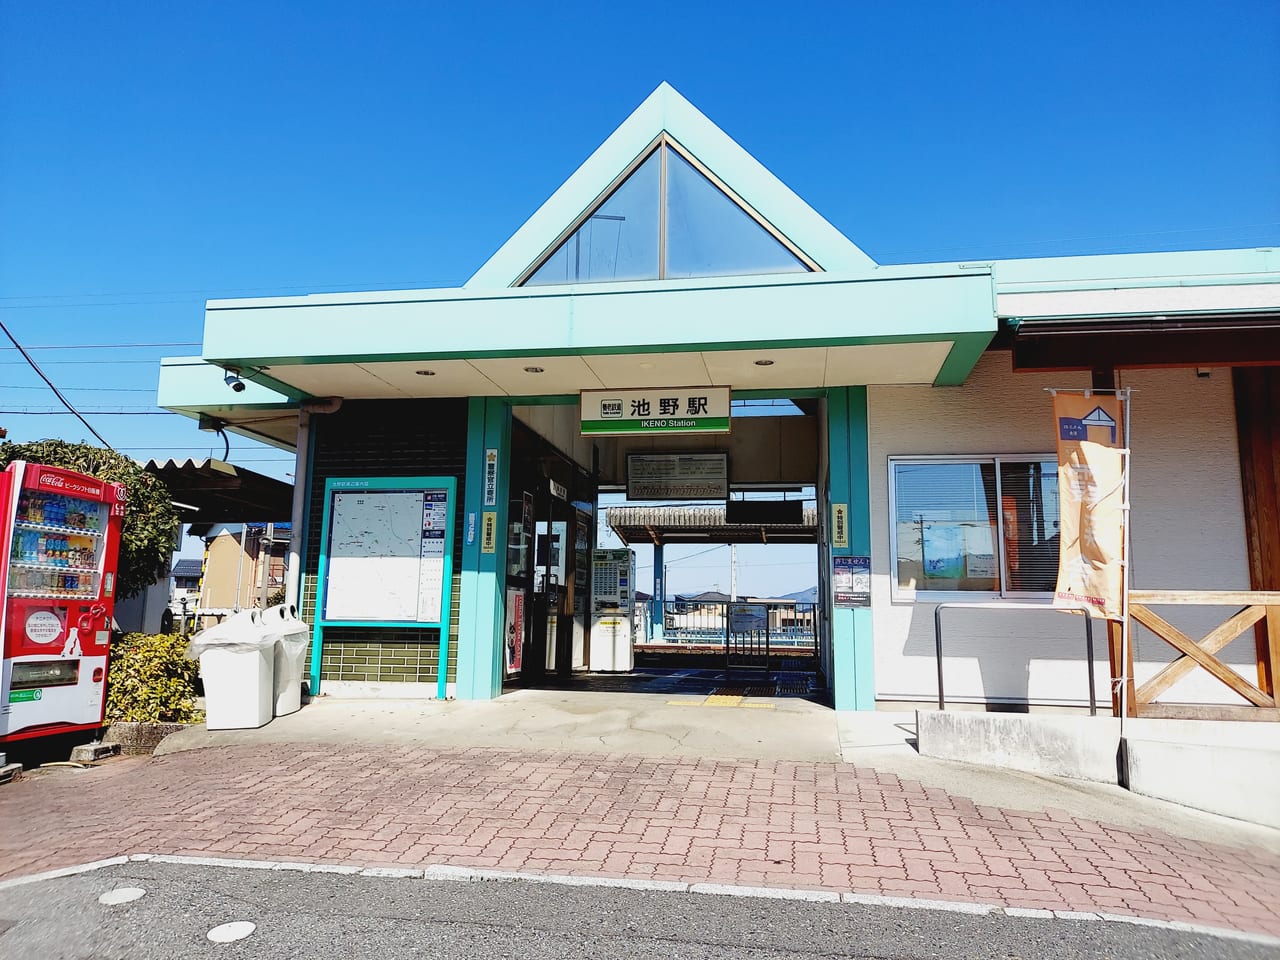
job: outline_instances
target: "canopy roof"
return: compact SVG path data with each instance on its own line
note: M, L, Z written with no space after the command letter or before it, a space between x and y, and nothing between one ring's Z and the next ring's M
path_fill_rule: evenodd
M214 459L178 461L171 459L164 461L150 460L144 468L164 483L174 501L181 522L195 524L264 522L287 522L291 516L293 485Z
M1211 251L887 266L875 262L665 82L652 93L462 287L208 301L201 357L165 359L161 370L159 404L192 417L213 417L228 430L287 447L296 441L298 407L330 397L373 399L490 396L571 401L580 390L685 385L730 386L736 391L777 391L875 384L961 385L1003 324L1018 369L1222 362L1277 362L1280 256L1272 250ZM1161 336L1184 315L1198 326L1172 348ZM1098 329L1063 329L1079 319L1107 324L1105 351L1090 348Z
M802 511L802 522L798 524L765 523L755 524L739 524L726 522L726 507L722 505L708 506L620 506L607 508L605 512L606 523L625 544L642 543L662 544L685 543L775 543L805 544L817 542L817 516L815 506L805 506Z

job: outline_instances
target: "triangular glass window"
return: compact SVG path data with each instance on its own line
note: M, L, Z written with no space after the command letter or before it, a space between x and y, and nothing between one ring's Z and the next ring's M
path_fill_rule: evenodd
M524 285L537 285L655 279L659 277L659 238L660 154L655 150L526 281Z
M814 269L677 151L663 142L524 280L524 285L536 285L805 272Z
M669 150L667 174L666 221L667 235L665 277L680 278L807 272L809 267L675 150Z

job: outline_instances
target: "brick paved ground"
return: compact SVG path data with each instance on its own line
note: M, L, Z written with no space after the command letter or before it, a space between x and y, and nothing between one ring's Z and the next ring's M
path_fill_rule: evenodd
M1030 813L987 806L865 767L801 762L658 759L476 748L444 751L395 746L301 750L283 745L202 749L151 760L116 760L90 772L33 777L0 790L0 878L122 854L139 852L384 865L447 864L517 870L841 890L1067 910L1093 910L1202 923L1280 935L1280 856L1248 849L1208 845L1157 832L1138 832L1056 813Z

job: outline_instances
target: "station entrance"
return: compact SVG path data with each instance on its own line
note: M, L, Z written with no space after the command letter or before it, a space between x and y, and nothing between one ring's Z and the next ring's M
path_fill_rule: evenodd
M818 522L820 400L816 399L735 400L732 434L661 437L581 437L577 403L513 408L506 526L504 688L545 687L690 696L799 697L828 702Z

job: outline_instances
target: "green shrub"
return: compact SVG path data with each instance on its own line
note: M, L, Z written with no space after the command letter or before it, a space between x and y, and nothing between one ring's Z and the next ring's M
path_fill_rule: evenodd
M161 722L194 723L204 718L196 708L196 690L197 662L186 657L188 639L179 635L130 633L112 642L108 682L106 718L108 722Z
M285 603L286 597L286 591L284 587L280 587L268 595L266 606L271 607Z

